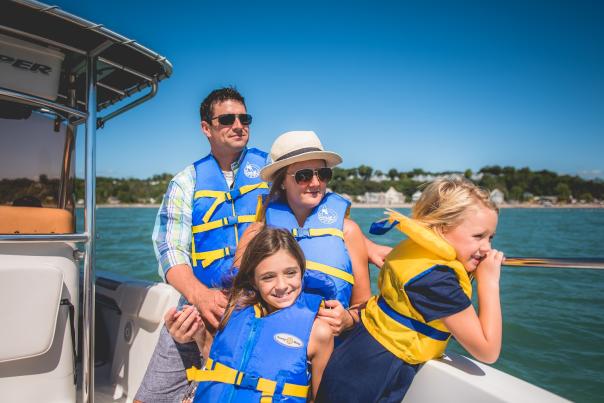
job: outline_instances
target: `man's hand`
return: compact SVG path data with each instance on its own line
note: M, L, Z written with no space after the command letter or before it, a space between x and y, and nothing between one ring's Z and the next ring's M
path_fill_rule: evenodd
M207 289L206 289L197 293L191 302L196 306L202 319L209 328L214 330L218 328L219 323L223 315L228 302L228 299L223 291L216 289Z
M225 295L222 291L208 288L200 281L195 276L191 267L187 265L182 264L174 266L167 271L165 279L191 303L196 306L202 318L209 329L216 329L227 305L227 299Z

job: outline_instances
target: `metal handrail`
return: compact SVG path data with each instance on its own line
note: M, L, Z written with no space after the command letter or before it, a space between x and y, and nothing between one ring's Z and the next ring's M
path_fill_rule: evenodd
M553 258L531 257L506 257L503 266L528 267L559 268L582 269L604 270L604 258Z
M84 233L62 234L0 234L0 243L27 242L38 242L42 243L51 242L87 242L90 238L89 233L85 232Z
M102 128L106 122L127 111L152 98L157 94L158 86L156 82L152 82L150 92L132 102L127 104L103 117L97 119L97 127Z
M63 112L70 116L72 115L84 119L89 115L85 112L60 104L38 97L20 92L0 87L0 97L6 97L12 99L17 99L36 106L40 106L45 107Z
M96 223L95 219L96 211L96 153L97 105L97 55L90 55L87 59L87 102L88 116L86 122L85 145L85 209L84 218L86 231L91 235L85 245L82 300L83 301L82 318L82 403L94 402L94 343L95 321L95 262L96 256L95 245Z

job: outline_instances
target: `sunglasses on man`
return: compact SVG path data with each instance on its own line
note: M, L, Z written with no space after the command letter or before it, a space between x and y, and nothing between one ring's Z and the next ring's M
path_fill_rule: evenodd
M221 125L229 126L234 124L236 119L239 119L240 124L245 126L250 125L252 121L252 116L249 114L223 114L218 116L213 117L209 120L217 119Z
M324 182L328 182L332 177L332 169L327 167L322 167L324 168L312 169L308 168L299 170L292 174L288 174L289 176L293 176L296 183L302 185L310 183L315 175L316 175L319 181Z

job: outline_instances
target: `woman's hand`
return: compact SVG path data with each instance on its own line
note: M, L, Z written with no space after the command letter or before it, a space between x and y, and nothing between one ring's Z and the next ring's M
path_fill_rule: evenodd
M354 322L352 315L348 312L338 300L329 300L325 302L325 307L321 307L318 313L318 317L325 321L331 327L333 335L337 336L353 326Z
M393 248L388 246L377 244L365 237L365 243L368 255L368 261L381 269L384 263L386 256L391 252Z
M181 311L177 311L174 307L169 309L164 316L165 325L173 339L177 342L182 344L194 341L201 341L204 335L205 329L201 316L195 307L191 305L185 305Z

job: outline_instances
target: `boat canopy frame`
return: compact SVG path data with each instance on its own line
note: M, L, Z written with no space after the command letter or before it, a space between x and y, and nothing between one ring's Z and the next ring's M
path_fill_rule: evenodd
M154 97L157 92L159 82L172 74L172 66L167 59L134 41L112 31L100 24L96 24L52 6L32 0L12 0L3 2L0 17L0 33L60 51L65 54L56 102L50 100L10 89L0 87L0 99L29 105L35 108L48 109L74 126L85 123L85 186L84 231L80 233L64 234L0 234L0 243L25 242L71 242L84 244L83 297L82 322L82 403L94 402L94 367L95 269L96 149L96 130L103 127L106 122ZM117 103L145 89L150 89L147 93L119 107ZM115 105L115 109L98 118L97 113ZM75 256L81 255L76 251Z

